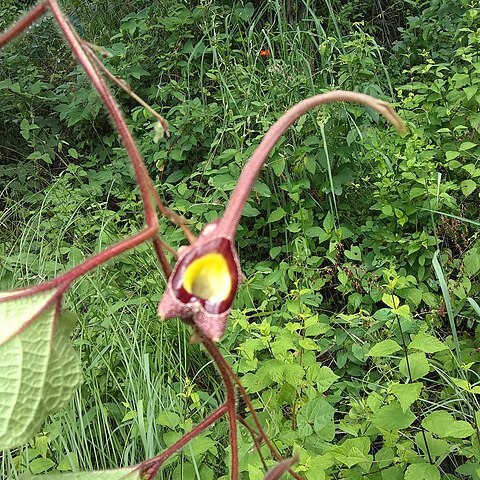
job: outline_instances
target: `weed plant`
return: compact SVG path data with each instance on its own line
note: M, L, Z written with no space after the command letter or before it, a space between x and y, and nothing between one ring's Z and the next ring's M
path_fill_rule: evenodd
M480 259L478 192L480 142L479 7L468 1L393 2L412 12L399 34L392 28L379 31L374 17L359 24L356 8L369 2L349 1L341 8L334 2L302 2L296 16L281 3L164 2L135 1L119 8L108 2L66 2L70 18L83 36L109 50L105 64L169 120L172 136L154 144L154 119L119 88L117 94L158 189L172 209L184 215L195 232L221 213L241 169L271 124L289 107L302 98L335 88L352 89L397 102L411 130L403 140L377 128L377 115L355 106L325 107L299 120L276 147L245 209L237 240L246 279L238 294L226 336L219 347L251 395L269 435L284 455L300 449L299 474L308 480L340 478L403 479L478 479L480 475L479 283ZM47 280L142 226L141 205L127 160L91 87L71 60L52 24L50 34L31 42L21 39L0 54L0 180L0 290ZM15 479L23 472L69 471L108 468L142 461L175 441L222 401L221 383L207 356L190 342L182 323L159 323L155 309L164 288L162 274L147 248L139 247L82 279L70 291L67 307L79 318L73 341L83 360L85 382L66 409L52 416L29 445L0 454L0 477ZM158 475L165 479L228 479L227 428L221 422L196 439ZM263 479L261 460L251 453L252 440L242 428L239 435L241 480ZM179 230L162 223L160 233L176 248L183 237ZM0 3L7 23L21 12L14 4ZM244 404L237 409L249 420Z

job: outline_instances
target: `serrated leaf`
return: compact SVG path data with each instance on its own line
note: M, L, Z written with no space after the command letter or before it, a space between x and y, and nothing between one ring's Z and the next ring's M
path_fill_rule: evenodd
M407 480L440 480L440 473L437 466L425 463L418 463L416 464L412 464L408 466L405 472L404 479Z
M424 352L418 353L408 354L408 364L407 361L407 357L402 359L399 364L399 369L402 374L409 380L414 381L428 374L429 370L429 364Z
M319 393L323 393L329 389L335 382L339 377L327 366L321 366L317 363L310 365L307 369L306 377L308 383L316 383L316 389Z
M378 428L382 430L393 431L401 430L410 426L415 421L416 417L410 410L404 411L399 403L394 402L379 409L372 417L372 423Z
M431 335L424 333L420 333L413 336L412 340L408 347L410 349L414 349L422 351L426 353L434 353L448 349L447 345Z
M398 400L403 410L405 413L408 409L419 397L423 384L419 382L415 383L405 384L395 384L391 386L391 391L395 396Z
M422 422L422 426L428 431L441 438L451 437L458 438L465 438L471 436L474 432L473 427L465 421L461 420L457 420L449 413L445 411L436 411L426 416Z
M402 349L401 347L396 341L389 339L380 342L376 344L371 348L367 354L369 356L381 357L390 355Z
M17 314L23 329L0 346L0 432L0 449L11 448L27 442L37 431L47 415L61 408L80 384L82 376L80 362L69 341L69 321L58 317L61 298L55 298L56 292L50 291L11 300L12 292L2 294L4 301L0 302L1 314ZM0 325L6 323L10 332L12 323L12 318L0 317Z
M114 469L116 470L109 470L85 472L65 473L52 472L41 476L44 480L125 480L141 480L145 478L143 475L141 470L134 466L133 467ZM34 480L40 477L27 474L21 476L19 480Z
M446 455L450 452L450 445L447 441L440 439L434 438L429 432L422 430L422 432L417 432L415 435L415 442L418 447L423 451L424 455L434 457L442 457Z

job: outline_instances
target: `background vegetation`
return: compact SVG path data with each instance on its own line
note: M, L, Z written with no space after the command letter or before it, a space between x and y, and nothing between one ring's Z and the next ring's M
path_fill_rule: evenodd
M403 140L361 107L343 106L319 109L296 122L272 155L247 206L236 241L247 279L239 291L222 349L254 400L269 435L285 455L300 446L299 472L307 479L480 479L480 347L478 306L480 259L478 191L480 142L480 7L470 0L262 1L247 3L232 1L85 2L66 0L63 5L82 37L109 50L106 65L169 120L173 137L154 144L153 118L122 91L113 86L161 196L197 230L221 213L240 171L270 125L292 104L310 95L337 88L358 90L393 102L411 129ZM100 102L48 18L0 53L0 288L5 289L44 281L139 228L143 219L132 172ZM221 383L205 352L188 342L190 330L178 322L159 323L155 308L165 285L149 246L142 246L77 282L68 297L67 306L79 319L73 342L84 363L85 383L67 408L47 420L41 432L22 448L0 453L0 477L16 479L22 473L102 468L138 462L166 447L222 401ZM227 425L220 423L194 441L158 475L163 479L228 479ZM261 465L246 431L241 432L242 479L261 480ZM0 1L0 29L20 15L26 2ZM161 235L176 247L182 242L182 233L164 221Z

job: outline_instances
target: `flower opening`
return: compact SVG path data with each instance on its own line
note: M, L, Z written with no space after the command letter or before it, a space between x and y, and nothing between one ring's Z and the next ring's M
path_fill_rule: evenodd
M230 272L226 258L222 255L218 253L210 253L194 260L185 270L183 277L183 288L190 294L198 298L211 302L220 302L227 299L232 289L232 281Z

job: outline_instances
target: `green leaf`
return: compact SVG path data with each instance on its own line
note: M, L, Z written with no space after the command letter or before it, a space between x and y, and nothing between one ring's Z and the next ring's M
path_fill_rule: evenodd
M285 217L286 213L284 209L280 207L277 208L277 209L270 213L269 217L268 218L267 223L270 223L275 222Z
M79 469L79 464L77 454L73 452L69 452L60 462L57 467L57 470L62 471L80 470Z
M406 295L408 299L414 306L414 307L418 307L422 299L423 294L422 290L421 290L417 288L409 288L407 291Z
M0 403L2 407L0 411L0 449L11 448L27 442L40 427L45 417L63 406L81 383L81 366L78 358L69 341L70 328L68 316L63 315L58 318L60 300L55 291L49 291L10 300L7 298L18 292L1 293L0 298L4 299L0 304L0 324L8 327L1 332L4 343L0 345ZM14 323L15 318L19 321L16 330Z
M141 470L134 466L133 467L114 469L116 470L109 470L85 472L65 473L52 472L41 476L41 478L48 480L105 480L141 480L145 478ZM37 476L27 474L20 477L21 480L34 480L40 478Z
M467 197L474 192L477 187L477 183L471 179L463 180L460 184L461 190L464 196Z
M352 260L361 260L362 256L361 251L359 247L354 245L355 246L352 246L350 250L345 250L344 253L346 257Z
M139 65L133 67L126 71L130 74L130 75L137 79L139 79L143 76L150 76L151 74L141 66Z
M320 397L316 397L305 404L305 405L300 411L298 417L298 433L303 440L314 432L321 438L324 440L329 441L333 440L335 433L334 416L335 410L333 406L324 399Z
M280 176L284 171L286 163L285 158L278 155L277 154L270 162L270 166L272 167L273 171L276 176Z
M429 370L429 364L427 359L425 353L414 353L408 355L408 364L407 363L406 357L401 360L399 364L399 369L402 374L408 379L412 381L419 379L428 374ZM409 372L408 365L410 366L410 374ZM411 372L411 378L409 377Z
M401 347L396 341L389 339L380 342L374 345L369 351L366 355L377 357L387 356L392 354L402 349Z
M173 430L177 428L180 422L180 416L176 412L170 411L161 411L155 420L155 424L164 426Z
M76 149L72 148L69 148L68 151L68 153L72 158L77 159L79 158L79 155Z
M448 349L447 345L431 335L424 333L420 333L413 336L413 339L407 348L412 349L416 349L422 351L426 353L434 353Z
M447 151L446 154L446 160L449 161L454 159L456 158L461 154L457 151Z
M412 464L407 467L404 478L406 480L440 480L440 473L437 466L425 463L418 463L416 464Z
M463 151L469 150L477 146L477 144L472 142L466 141L468 142L463 142L460 146L460 150L465 150Z
M463 263L465 270L465 274L470 277L476 275L480 268L480 252L478 248L473 248L466 252L463 258Z
M302 349L307 350L319 350L319 348L317 344L313 339L309 338L306 338L299 340L299 345Z
M452 437L457 438L465 438L471 436L474 432L473 427L465 421L461 420L457 420L449 413L445 411L435 411L424 418L422 425L424 428L440 438Z
M34 475L46 472L52 468L56 464L49 458L36 458L29 463L29 468L30 470Z
M345 464L349 469L355 465L359 465L366 471L368 471L373 461L373 456L369 454L370 448L370 439L367 437L359 437L357 438L352 438L345 440L342 444L331 449L330 454L334 457L336 461Z
M423 384L419 382L415 383L405 384L395 384L391 386L391 391L397 398L403 410L405 413L408 409L419 397Z
M378 429L390 431L397 431L408 427L415 421L416 417L410 410L404 411L399 403L394 402L381 408L372 416L372 422Z
M50 304L55 298L57 291L53 289L32 295L28 295L28 289L7 292L0 292L0 324L2 327L0 330L0 347L23 329ZM9 297L15 296L25 293L23 297L8 300Z
M335 382L339 377L327 366L321 366L317 363L314 363L307 368L306 378L309 384L314 383L316 384L316 389L319 393L323 393L329 389Z
M242 7L238 7L235 11L239 17L240 18L245 21L249 20L253 15L255 11L255 9L254 5L250 2L248 2Z
M415 442L425 455L429 455L433 457L442 457L446 455L450 452L450 444L446 441L442 439L437 439L432 436L429 432L423 430L422 432L417 432L415 435Z
M383 294L382 299L383 302L388 306L393 309L397 309L399 307L400 303L399 299L397 296L389 294Z
M310 174L314 175L316 170L317 165L314 157L310 155L306 155L304 159L304 164L306 169Z
M259 196L264 197L271 197L271 192L269 186L264 183L258 180L257 180L254 185L253 191L256 192Z
M296 387L298 386L304 375L304 370L302 366L297 364L287 364L284 368L284 377L285 375L284 381L289 384Z
M469 100L476 94L478 89L477 85L471 85L469 86L464 88L463 91L465 92L467 99L468 100Z
M334 223L334 219L330 211L329 211L325 217L323 221L323 227L327 233L331 232L333 229L335 225Z

